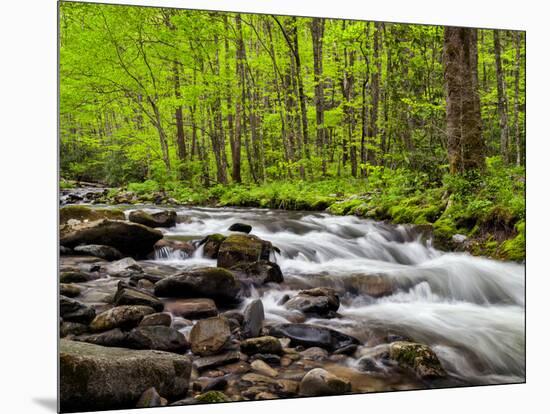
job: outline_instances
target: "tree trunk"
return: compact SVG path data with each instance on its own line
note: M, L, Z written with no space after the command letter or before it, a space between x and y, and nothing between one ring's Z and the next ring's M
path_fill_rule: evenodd
M521 165L521 138L520 134L519 111L519 89L520 79L521 57L521 32L515 32L514 35L515 40L516 56L515 72L514 91L514 117L515 135L516 157L516 165L519 166Z
M498 109L499 115L500 139L500 150L501 156L504 162L507 163L509 153L508 149L509 135L508 126L507 103L505 81L503 73L501 58L501 53L500 34L498 30L493 30L494 44L494 48L497 84Z
M185 141L183 121L183 116L182 105L178 103L176 106L175 114L176 124L177 140L178 152L178 156L181 161L185 161L187 157L186 146ZM175 96L177 100L181 99L180 83L178 63L174 62L173 66L174 82L174 88Z
M318 155L320 155L322 160L322 175L326 176L326 129L324 125L324 89L322 75L323 77L323 42L325 19L313 18L311 24L312 41L313 45L314 69L314 82L315 86L314 90L315 96L316 120L316 146L318 150Z
M446 92L447 146L450 169L451 174L462 173L472 169L482 169L484 157L484 144L481 133L481 118L477 85L477 66L475 65L477 53L477 42L476 29L449 27L444 28L444 73Z
M376 22L375 25L373 40L373 55L374 63L376 68L372 75L371 100L372 104L371 107L369 133L369 144L372 146L376 145L378 137L378 110L380 91L380 80L381 62L379 54L379 47L380 39L379 41L380 23ZM376 163L376 157L373 150L369 148L367 154L368 163L375 165Z

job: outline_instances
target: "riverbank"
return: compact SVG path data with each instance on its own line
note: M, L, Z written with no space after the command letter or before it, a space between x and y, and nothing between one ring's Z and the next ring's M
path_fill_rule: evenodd
M399 224L412 224L422 226L433 235L434 242L440 249L466 251L474 255L521 262L525 260L525 168L503 167L498 158L487 160L487 168L483 175L478 177L445 176L438 182L430 181L426 175L413 173L403 170L376 169L365 179L329 179L315 182L297 181L292 182L280 181L256 185L216 185L211 187L191 186L178 182L159 183L152 180L94 193L86 202L106 204L129 204L152 203L168 205L209 206L230 206L272 208L290 210L327 211L336 215L351 215ZM74 183L63 181L61 187L67 189L73 187Z

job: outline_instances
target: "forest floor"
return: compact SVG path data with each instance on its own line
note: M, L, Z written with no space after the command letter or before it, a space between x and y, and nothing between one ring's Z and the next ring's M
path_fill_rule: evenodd
M330 178L314 181L276 181L260 184L241 184L217 185L207 188L197 185L193 187L178 181L160 183L152 180L111 189L95 199L95 203L119 204L128 203L181 204L200 206L233 206L322 211L338 215L353 215L396 224L410 224L422 226L433 235L435 246L443 250L464 250L472 254L504 260L524 261L525 255L525 168L504 167L498 159L488 159L486 171L478 177L444 175L439 182L430 180L427 175L403 170L375 169L367 178ZM74 184L63 180L61 188L69 188Z

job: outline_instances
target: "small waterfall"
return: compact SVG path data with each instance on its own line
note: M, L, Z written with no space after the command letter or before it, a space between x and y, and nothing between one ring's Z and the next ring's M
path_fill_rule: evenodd
M184 208L177 213L187 217L186 222L168 230L167 235L197 240L214 233L229 234L228 227L235 222L249 223L253 228L252 233L263 239L270 241L282 251L275 256L286 280L285 285L251 292L251 296L243 301L243 308L254 298L262 298L267 321L273 323L293 321L296 315L279 303L284 295L294 295L301 289L318 286L334 287L341 298L340 317L331 319L307 319L305 323L314 323L328 326L356 336L362 341L364 356L372 351L370 342L377 332L395 332L427 344L436 352L446 370L457 378L471 383L520 382L525 377L524 304L524 265L496 261L460 253L446 253L433 248L430 240L425 240L409 225L394 226L350 216L334 216L323 213L297 212L258 209L210 208ZM160 248L154 258L183 269L201 266L215 266L216 261L204 257L202 245L189 257L182 253Z

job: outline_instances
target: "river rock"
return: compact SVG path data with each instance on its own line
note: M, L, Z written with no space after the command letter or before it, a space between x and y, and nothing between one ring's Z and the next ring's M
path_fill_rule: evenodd
M164 310L173 314L173 315L189 319L200 319L219 315L215 302L211 299L205 298L199 298L197 299L179 299L167 302L166 301Z
M160 313L156 313L144 316L139 325L140 326L171 326L172 322L172 316L168 313L162 312Z
M336 351L347 346L359 344L357 339L338 331L325 327L307 324L283 324L270 327L270 335L278 337L286 337L290 339L292 346L317 347L323 348L330 352Z
M180 353L185 351L190 347L184 335L175 329L164 326L140 326L130 331L128 335L126 347L134 349L153 349L163 351Z
M329 354L328 353L325 349L318 347L312 347L300 352L301 356L306 359L313 360L322 360L328 358Z
M229 364L240 361L241 355L238 351L229 351L222 354L215 355L202 357L194 360L193 365L200 371L216 367L223 365Z
M241 223L235 223L231 225L228 230L231 231L245 233L247 234L251 232L252 228L252 226L247 224Z
M195 324L191 330L189 337L191 345L191 349L194 354L204 356L213 355L221 351L229 340L231 334L229 324L226 318L222 317L215 317L211 318L200 320Z
M148 306L128 305L124 305L122 306L118 306L101 313L95 317L90 324L90 328L94 331L98 332L100 331L104 331L116 328L129 329L135 327L140 323L144 316L155 313L154 309Z
M73 249L75 253L83 255L87 255L101 258L108 261L118 260L123 258L122 253L114 247L103 245L91 244L93 245L83 245L77 246Z
M79 341L98 345L112 347L125 347L127 340L127 333L118 328L116 328L103 332L94 334L82 335L78 336L72 339Z
M128 218L130 222L141 224L152 228L159 227L163 227L167 228L172 227L176 225L176 221L177 215L174 210L164 210L159 212L149 213L145 211L141 210L137 210L129 213L129 217Z
M253 370L263 375L265 375L271 377L275 377L278 375L278 371L271 367L266 363L263 361L259 359L253 361L250 365Z
M156 283L154 291L156 296L163 297L177 297L181 298L192 297L204 297L209 298L223 302L236 302L240 289L240 285L238 281L230 271L219 268L212 268L206 267L183 272L163 279Z
M153 386L145 391L143 393L136 404L136 408L149 408L163 406L167 404L165 403L163 404L166 400L161 397Z
M256 337L259 335L263 325L264 317L265 319L263 304L260 299L257 299L248 304L243 313L242 336L244 338L249 338Z
M60 256L66 256L73 255L74 253L73 249L71 249L67 247L63 246L59 246L59 252Z
M79 205L68 205L60 208L59 213L60 224L65 224L70 220L81 222L92 221L101 219L122 220L126 220L123 211L118 209L107 209L91 208L87 206Z
M80 271L61 271L59 279L61 283L82 283L94 280L97 280L100 276L96 273L92 273Z
M138 262L131 257L127 257L110 263L101 268L112 277L130 277L139 274L143 273L143 269L138 263Z
M64 321L81 323L84 324L89 324L95 317L95 310L92 308L76 300L61 295L59 299L60 301L60 315Z
M187 392L191 370L191 364L188 358L177 354L158 351L139 351L120 348L112 348L62 339L60 343L59 365L60 369L60 406L62 412L133 408L145 389L153 387L162 395L171 400L183 398Z
M336 395L343 394L351 391L351 385L349 381L339 378L336 376L321 368L314 368L307 373L300 382L299 389L299 394L303 396L313 396Z
M210 378L205 377L197 379L193 384L193 387L195 391L205 392L217 390L222 391L227 387L228 383L227 379L224 377Z
M82 288L79 286L75 284L71 283L61 283L59 293L64 296L68 297L73 298L80 295Z
M272 336L264 336L260 337L252 338L241 341L240 347L242 352L249 355L258 354L282 354L282 347L280 341L276 338Z
M306 314L313 314L326 317L333 316L340 306L340 300L334 289L326 288L313 288L315 289L304 290L286 302L284 307L294 310L298 310Z
M200 241L198 245L203 246L203 255L208 258L213 259L217 259L219 248L221 244L227 237L223 235L218 233L217 234L213 234L206 237Z
M244 282L248 282L256 286L268 283L282 283L284 279L282 272L278 264L265 260L261 260L250 263L242 262L235 265L230 268L239 279Z
M232 401L225 394L220 391L209 391L207 392L199 395L195 397L195 401L196 400L201 403L214 403L227 402Z
M184 257L188 257L192 255L195 251L195 247L190 242L186 242L177 240L164 239L164 238L155 243L154 248L155 251L160 251L164 249L171 251L178 251L182 253ZM149 256L152 260L155 255L154 253Z
M269 260L270 254L273 250L272 244L268 241L265 241L253 235L239 234L232 234L225 239L221 244L219 248L217 262L217 267L230 268L239 263L252 263L261 260Z
M61 338L71 335L80 335L86 333L89 327L85 324L74 322L67 322L63 321L60 325L59 332Z
M435 352L426 345L412 342L399 341L389 344L389 357L397 362L401 366L411 369L422 379L432 379L445 377L446 373L441 364Z
M116 306L129 305L139 305L148 306L158 311L162 311L165 305L155 296L143 290L135 288L130 287L121 283L119 283L117 291L114 298L114 302Z
M160 231L139 224L105 219L74 225L65 225L60 228L60 244L67 247L73 248L76 246L84 244L95 244L112 246L124 254L132 256L144 256L152 250L155 243L163 237Z

